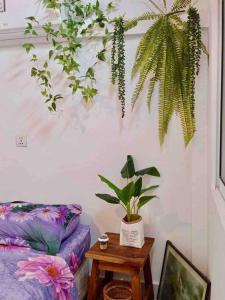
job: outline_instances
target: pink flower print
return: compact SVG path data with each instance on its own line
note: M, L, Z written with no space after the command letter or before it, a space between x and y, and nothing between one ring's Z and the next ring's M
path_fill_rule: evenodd
M52 221L54 222L59 216L59 212L57 208L56 207L52 207L48 206L50 207L44 207L35 209L33 212L36 216L44 220L48 221Z
M11 206L9 205L8 205L2 204L4 205L0 205L0 219L3 219L4 220L6 215L7 215L9 214L11 210Z
M11 251L23 252L29 250L30 250L30 248L29 244L25 243L27 242L23 240L18 238L17 239L9 238L2 239L4 238L0 239L0 250Z
M69 211L68 208L64 207L60 207L59 209L58 207L58 213L57 222L61 224L63 224L65 222L66 216L67 216Z
M77 215L80 215L82 213L82 209L81 206L77 205L69 205L69 208L71 212Z
M72 299L68 290L72 288L74 279L73 275L70 270L65 260L60 257L54 256L45 255L36 257L31 257L26 261L18 261L17 265L19 269L16 273L17 276L19 276L19 280L34 279L38 280L42 284L46 286L51 286L53 289L53 296L58 300L72 300Z
M72 252L69 259L69 266L72 273L73 274L75 274L77 271L80 265L80 259Z
M22 212L17 212L11 215L11 219L16 221L18 222L22 222L30 220L34 219L33 218L33 217L32 213Z

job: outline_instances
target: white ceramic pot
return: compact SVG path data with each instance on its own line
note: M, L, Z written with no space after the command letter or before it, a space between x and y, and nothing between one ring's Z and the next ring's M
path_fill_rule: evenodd
M128 246L138 248L142 248L144 244L144 229L142 217L138 220L127 223L124 219L121 221L120 232L120 245L124 246Z

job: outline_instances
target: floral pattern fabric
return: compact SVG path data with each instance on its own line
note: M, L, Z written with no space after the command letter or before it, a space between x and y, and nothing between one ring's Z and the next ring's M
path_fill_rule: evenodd
M69 290L73 287L74 283L74 279L73 275L64 259L60 257L55 256L43 255L44 256L32 257L28 258L28 260L24 261L18 261L17 265L19 269L15 274L20 278L18 279L23 281L29 279L34 279L38 280L41 285L52 287L52 291L54 299L63 300L72 300Z
M14 300L18 299L29 300L79 300L76 284L74 280L74 276L84 258L86 252L90 246L90 231L89 226L79 225L73 234L65 240L62 243L60 252L55 256L48 255L40 251L33 250L24 240L8 238L0 239L0 299L9 300Z
M0 238L5 238L9 237L14 239L19 238L26 241L33 249L47 252L47 254L54 255L59 252L62 241L69 237L76 229L79 224L79 217L82 211L81 207L78 205L49 205L25 203L5 203L0 205Z

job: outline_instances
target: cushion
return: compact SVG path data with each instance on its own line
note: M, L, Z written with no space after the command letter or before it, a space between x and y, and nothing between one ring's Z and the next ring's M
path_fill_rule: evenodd
M55 255L59 252L61 243L74 232L79 224L80 215L82 211L81 206L77 205L52 205L36 204L20 202L6 203L0 204L0 238L19 238L27 241L32 248L37 250L44 251L48 254Z

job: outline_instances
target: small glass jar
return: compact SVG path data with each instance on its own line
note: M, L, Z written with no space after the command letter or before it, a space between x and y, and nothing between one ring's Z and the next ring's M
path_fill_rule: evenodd
M108 248L108 244L109 238L107 234L103 234L102 236L98 238L98 240L100 244L100 249L102 250L106 250Z

